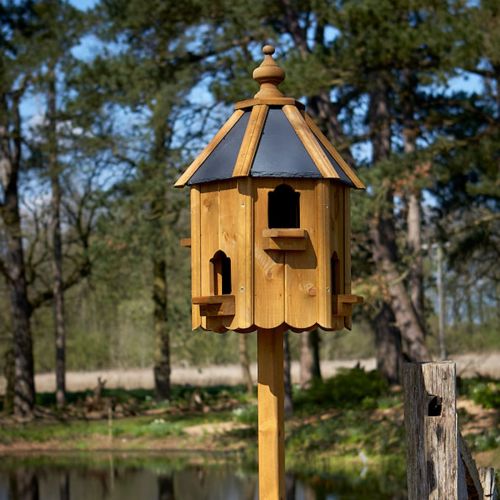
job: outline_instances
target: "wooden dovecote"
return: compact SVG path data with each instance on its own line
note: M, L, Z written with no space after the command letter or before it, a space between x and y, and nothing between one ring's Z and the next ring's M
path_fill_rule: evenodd
M190 186L191 200L192 327L221 332L228 330L248 332L258 329L288 328L297 331L308 331L318 326L325 330L337 330L351 326L352 307L363 299L351 294L350 229L350 188L363 189L364 185L315 124L300 102L283 96L278 87L284 77L284 72L273 60L274 47L264 46L264 62L254 72L254 78L261 86L254 98L236 103L234 113L176 183L177 187Z

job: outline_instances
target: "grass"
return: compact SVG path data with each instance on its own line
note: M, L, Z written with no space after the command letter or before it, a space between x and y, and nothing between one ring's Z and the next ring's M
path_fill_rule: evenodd
M145 447L168 439L180 446L224 450L243 442L245 460L256 462L257 410L255 398L249 398L241 387L228 387L221 386L201 389L190 387L175 387L171 402L156 403L150 390L106 390L103 397L117 405L132 405L140 415L113 419L110 427L106 419L96 420L69 419L62 421L41 419L27 424L5 424L0 433L0 443L7 445L18 443L46 443L63 444L62 448L89 449L94 441L111 436L115 443L130 441L130 446ZM312 460L326 463L334 457L358 457L362 454L368 457L396 457L404 463L404 429L402 419L402 394L390 390L377 373L355 368L342 371L331 379L315 383L307 390L296 389L294 395L294 416L286 423L286 443L287 463L307 466ZM487 410L499 410L500 381L481 378L459 380L459 392ZM497 425L466 436L473 451L491 450L500 448L500 431ZM229 429L215 434L202 431L194 438L186 430L191 427L206 424L216 424L229 421L236 425ZM71 393L68 399L77 408L89 393ZM53 409L54 400L42 394L38 403ZM460 421L464 423L473 421L475 417L461 411ZM145 411L152 411L156 415L144 415Z
M41 443L51 441L62 443L74 443L77 448L84 448L90 437L110 437L117 438L134 439L143 438L152 440L170 437L182 437L185 428L203 423L227 421L228 413L221 412L209 416L196 414L192 415L176 415L165 417L147 417L143 416L126 418L112 421L110 426L106 420L90 421L77 420L62 422L51 422L37 421L25 424L3 426L0 436L0 444L11 444L19 441L35 443Z

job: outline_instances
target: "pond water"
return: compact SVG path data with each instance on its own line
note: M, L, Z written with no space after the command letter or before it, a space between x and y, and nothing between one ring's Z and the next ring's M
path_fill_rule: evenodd
M257 471L239 464L237 459L221 460L215 457L189 457L142 454L106 454L93 453L78 455L55 454L40 456L0 456L0 500L174 500L258 500ZM396 491L402 489L389 477L375 476L365 470L358 470L349 475L345 472L322 474L287 474L287 500L332 500L365 498L398 500L406 497Z

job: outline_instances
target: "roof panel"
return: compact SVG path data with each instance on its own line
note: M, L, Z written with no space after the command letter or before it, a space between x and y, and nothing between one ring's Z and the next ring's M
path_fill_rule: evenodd
M247 127L250 111L246 111L237 122L193 175L188 182L189 185L203 183L218 180L222 180L232 178L234 166L240 149L245 131Z
M318 142L328 159L339 176L339 180L344 183L354 188L356 187L354 184L337 162L328 150L322 143L319 139Z
M268 113L250 172L251 177L288 177L323 178L284 114L281 108L271 107Z

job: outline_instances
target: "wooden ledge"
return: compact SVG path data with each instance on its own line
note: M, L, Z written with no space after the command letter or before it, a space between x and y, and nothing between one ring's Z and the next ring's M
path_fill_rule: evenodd
M264 239L264 250L296 251L304 251L307 246L307 232L305 229L295 228L275 228L271 229L265 229L261 232Z
M332 312L333 316L339 316L343 317L352 315L352 309L354 305L363 303L364 299L360 296L349 294L341 294L337 295L332 295Z
M305 105L299 101L293 98L285 97L275 97L273 98L256 98L244 100L235 103L234 108L236 110L248 108L258 105L278 106L291 105L295 106L301 110L305 110Z
M274 228L270 229L264 229L262 233L263 237L278 238L304 238L307 236L307 232L305 229L297 228Z
M226 316L231 316L235 314L235 295L212 295L210 296L203 296L193 297L192 300L193 305L200 305L200 315L209 317Z
M191 238L181 238L180 241L180 246L186 248L191 248Z

